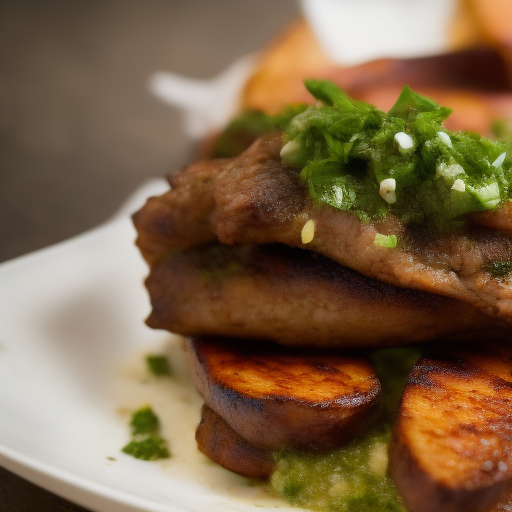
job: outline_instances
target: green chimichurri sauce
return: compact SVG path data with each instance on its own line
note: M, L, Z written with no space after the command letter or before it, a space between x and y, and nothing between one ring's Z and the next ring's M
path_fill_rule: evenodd
M351 211L364 221L380 220L390 213L396 216L405 224L426 224L435 231L451 230L464 224L464 213L494 209L512 196L512 154L510 141L494 141L469 132L452 132L443 127L444 120L451 114L451 110L415 93L406 86L392 108L385 112L367 103L350 99L330 81L306 80L305 85L317 102L316 106L302 104L290 107L277 116L251 111L232 122L218 140L214 156L234 156L242 151L260 135L277 130L286 132L281 155L285 163L296 168L314 200L342 210ZM496 121L495 129L503 137L505 129Z
M276 455L276 469L271 478L271 487L292 504L316 510L332 512L365 512L372 511L407 512L388 472L388 449L391 432L390 425L392 417L400 400L410 370L420 354L415 348L376 351L373 355L376 370L382 384L382 397L378 425L369 432L344 447L325 455L314 455L285 450Z
M142 460L154 460L171 457L165 440L159 436L160 425L159 420L149 405L134 412L130 423L132 436L132 440L122 449L123 452Z
M170 457L170 453L167 447L166 442L163 438L153 435L140 440L132 441L125 446L122 451L127 454L139 459L149 461L161 459Z
M496 261L487 263L484 267L484 270L490 273L494 277L506 277L512 273L512 260L506 260L502 261Z
M156 376L167 376L171 375L171 368L167 357L159 355L146 355L146 362L148 369L150 373Z
M335 512L355 512L382 511L405 512L405 509L391 479L387 475L387 453L390 435L389 427L374 430L368 435L351 443L342 449L334 451L325 456L317 456L287 452L280 453L277 460L277 468L271 479L271 486L293 504L316 510L325 510Z
M493 141L468 132L450 132L441 125L451 111L405 87L394 106L386 113L367 103L349 99L337 86L327 81L307 80L305 84L309 92L321 103L294 117L286 129L286 143L281 154L284 162L300 170L301 177L308 186L310 194L317 202L328 204L336 208L353 212L365 221L381 219L388 213L394 214L406 224L427 223L439 230L458 224L455 220L462 214L480 210L494 209L510 197L512 190L512 154L509 144L503 141Z
M149 435L158 433L159 427L159 420L153 411L151 407L147 406L134 412L131 419L130 424L132 431L132 436L143 435L147 434Z

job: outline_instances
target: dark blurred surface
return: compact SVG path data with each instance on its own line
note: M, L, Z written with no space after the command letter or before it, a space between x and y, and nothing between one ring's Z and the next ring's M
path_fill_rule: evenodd
M148 178L159 176L184 164L191 154L191 145L181 130L180 114L156 100L147 91L147 77L156 70L168 70L199 78L211 77L242 55L255 51L270 41L298 12L294 0L243 2L235 0L97 0L78 2L59 0L0 0L0 240L0 262L70 237L100 223L111 215L126 196Z
M207 78L216 74L238 57L259 49L271 40L298 12L295 0L260 0L253 2L234 0L96 0L70 2L62 0L0 0L0 262L69 238L95 226L108 218L129 194L147 179L161 176L187 162L193 151L192 144L182 132L179 113L156 100L147 91L147 77L156 70L169 70L193 77ZM83 511L0 468L0 511L12 512Z

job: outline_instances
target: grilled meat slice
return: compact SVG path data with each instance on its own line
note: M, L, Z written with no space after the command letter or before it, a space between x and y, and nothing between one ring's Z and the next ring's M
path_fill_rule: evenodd
M278 244L237 246L213 245L172 253L153 267L146 283L152 301L152 311L147 321L150 327L187 335L212 335L272 340L283 344L292 345L361 347L407 345L453 335L479 332L496 327L496 321L463 302L424 292L399 288L364 276L317 253Z
M181 172L169 175L168 179L171 189L163 195L149 198L144 208L133 215L133 220L138 232L137 243L145 260L151 265L160 260L166 253L168 249L182 249L199 245L210 242L216 239L210 220L210 216L215 207L213 193L213 184L215 178L223 168L226 161L221 159L198 162L184 168Z
M491 512L509 512L512 508L512 484L509 489L507 497L503 499L493 508Z
M254 447L233 430L220 416L207 406L203 405L201 413L201 421L196 431L196 439L199 450L213 461L227 469L243 476L251 478L266 479L271 475L274 469L274 460L271 452Z
M280 137L261 138L237 161L228 165L215 181L215 229L220 241L227 244L280 242L292 246L303 246L301 239L302 228L308 220L314 220L316 228L313 240L306 247L366 275L395 285L453 297L469 303L488 314L499 316L512 324L512 286L510 278L496 277L486 270L489 264L499 261L510 261L512 253L512 234L474 226L462 233L434 237L421 229L408 229L392 216L379 224L363 223L352 213L314 204L304 188L300 189L299 174L294 173L281 162L279 154L282 143ZM375 236L379 233L387 235L396 234L401 242L400 249L391 250L374 244ZM286 176L286 180L278 181L277 176Z
M464 232L435 237L419 229L409 229L392 216L379 223L363 223L352 213L312 202L296 170L286 167L280 160L281 134L261 137L244 153L238 157L221 163L198 164L212 167L211 180L194 195L190 193L190 185L184 186L182 195L180 183L176 182L176 188L149 204L135 215L135 224L139 233L138 245L147 260L153 262L161 259L171 250L200 245L216 238L224 244L267 243L277 242L310 249L370 277L401 287L422 290L462 300L491 316L497 316L512 324L512 287L510 275L497 277L489 270L493 264L512 261L512 233L474 225ZM386 235L395 234L400 241L399 248L391 249L374 244L377 233ZM309 219L316 225L313 240L306 245L302 244L301 230Z
M512 200L505 203L498 209L494 211L484 211L471 214L471 220L476 224L489 227L493 229L510 232L512 232Z
M487 512L510 495L512 474L512 348L491 343L483 338L480 348L469 348L451 352L440 353L421 359L412 370L402 400L390 450L392 470L397 488L410 512Z
M369 360L363 357L301 352L298 348L291 352L279 346L243 343L239 340L199 338L187 342L191 378L208 406L223 418L237 434L256 447L264 450L277 451L286 446L306 451L326 451L346 443L366 428L371 420L380 396L380 383Z

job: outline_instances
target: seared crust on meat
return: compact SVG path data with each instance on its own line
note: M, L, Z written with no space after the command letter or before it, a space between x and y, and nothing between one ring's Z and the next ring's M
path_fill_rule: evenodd
M171 189L163 195L149 198L143 208L134 214L132 218L138 234L136 242L145 260L151 265L156 263L165 256L168 250L182 249L195 246L214 241L216 237L212 230L210 219L211 214L215 207L213 195L213 186L214 180L224 167L226 160L219 159L199 162L186 167L181 172L167 176Z
M195 385L204 398L206 404L224 419L233 430L257 448L274 451L287 447L308 451L328 451L349 441L364 430L371 420L380 396L380 383L369 360L358 356L310 353L296 349L292 352L274 345L250 344L224 339L198 338L186 342L191 377Z
M233 430L219 415L206 405L203 405L201 413L201 421L196 431L196 441L200 451L213 461L227 469L243 476L251 478L266 479L271 475L274 469L274 460L271 452L254 447Z
M410 512L461 512L486 512L509 496L512 480L512 348L495 344L482 340L483 347L440 353L421 359L412 370L403 397L390 451L393 474L397 488Z
M211 335L273 340L283 344L308 346L381 347L401 346L453 335L473 334L495 328L498 322L465 303L442 296L396 287L364 276L317 253L278 244L235 246L217 244L170 254L153 267L146 283L152 303L152 311L147 321L150 327L185 335Z
M494 211L482 211L471 214L471 220L476 224L488 227L497 230L512 232L512 200L505 203L498 209Z
M363 223L352 213L313 203L304 189L289 205L290 189L274 187L270 202L266 202L267 194L261 194L268 173L270 183L274 183L279 164L288 177L295 176L295 188L299 182L298 172L292 175L279 158L281 143L279 137L268 140L259 139L246 153L239 166L230 165L215 179L215 229L220 241L227 244L280 242L292 246L306 247L366 275L395 285L453 297L471 304L490 315L502 317L512 323L512 287L510 278L496 278L483 269L489 262L510 260L512 253L512 234L484 229L472 229L462 234L439 235L435 239L428 233L408 229L391 216L381 223ZM397 235L401 243L401 249L393 250L374 244L377 233ZM268 171L264 163L248 166L244 163L253 151L269 154L268 159L272 164ZM315 223L315 234L313 240L305 246L301 243L301 232L304 225L311 218ZM266 214L272 205L278 205L286 214L277 219ZM289 215L288 211L296 211L294 216ZM300 202L303 208L298 211Z
M138 244L145 258L151 262L160 260L171 250L201 245L216 238L224 244L269 243L277 242L312 250L370 277L401 287L427 291L467 302L488 315L500 317L512 324L512 280L510 276L497 277L485 269L494 262L510 261L512 253L512 233L476 226L461 233L434 237L420 230L407 228L391 216L381 223L363 223L352 213L313 203L296 170L287 167L282 163L279 155L282 144L281 134L259 138L243 155L222 164L209 163L213 168L211 181L193 196L179 185L159 199L158 206L148 205L135 215L135 224L139 232ZM399 248L391 249L374 244L377 233L398 235ZM309 244L302 245L301 230L310 218L315 222L314 238ZM158 235L148 237L145 230Z

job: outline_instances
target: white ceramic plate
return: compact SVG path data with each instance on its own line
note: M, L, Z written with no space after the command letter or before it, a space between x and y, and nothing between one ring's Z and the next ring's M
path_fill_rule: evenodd
M142 281L147 269L133 244L135 234L127 212L134 211L148 192L161 190L163 183L156 183L138 193L116 218L94 230L64 243L0 265L0 465L51 491L98 512L155 511L228 511L269 510L286 505L272 500L257 486L210 463L197 451L193 438L201 401L189 384L183 364L179 340L163 332L150 331L142 322L150 309ZM163 434L169 441L172 457L165 461L143 462L124 454L120 450L129 439L128 421L132 410L150 403L162 420ZM159 379L148 377L142 354L155 352L168 354L174 369L174 376Z

